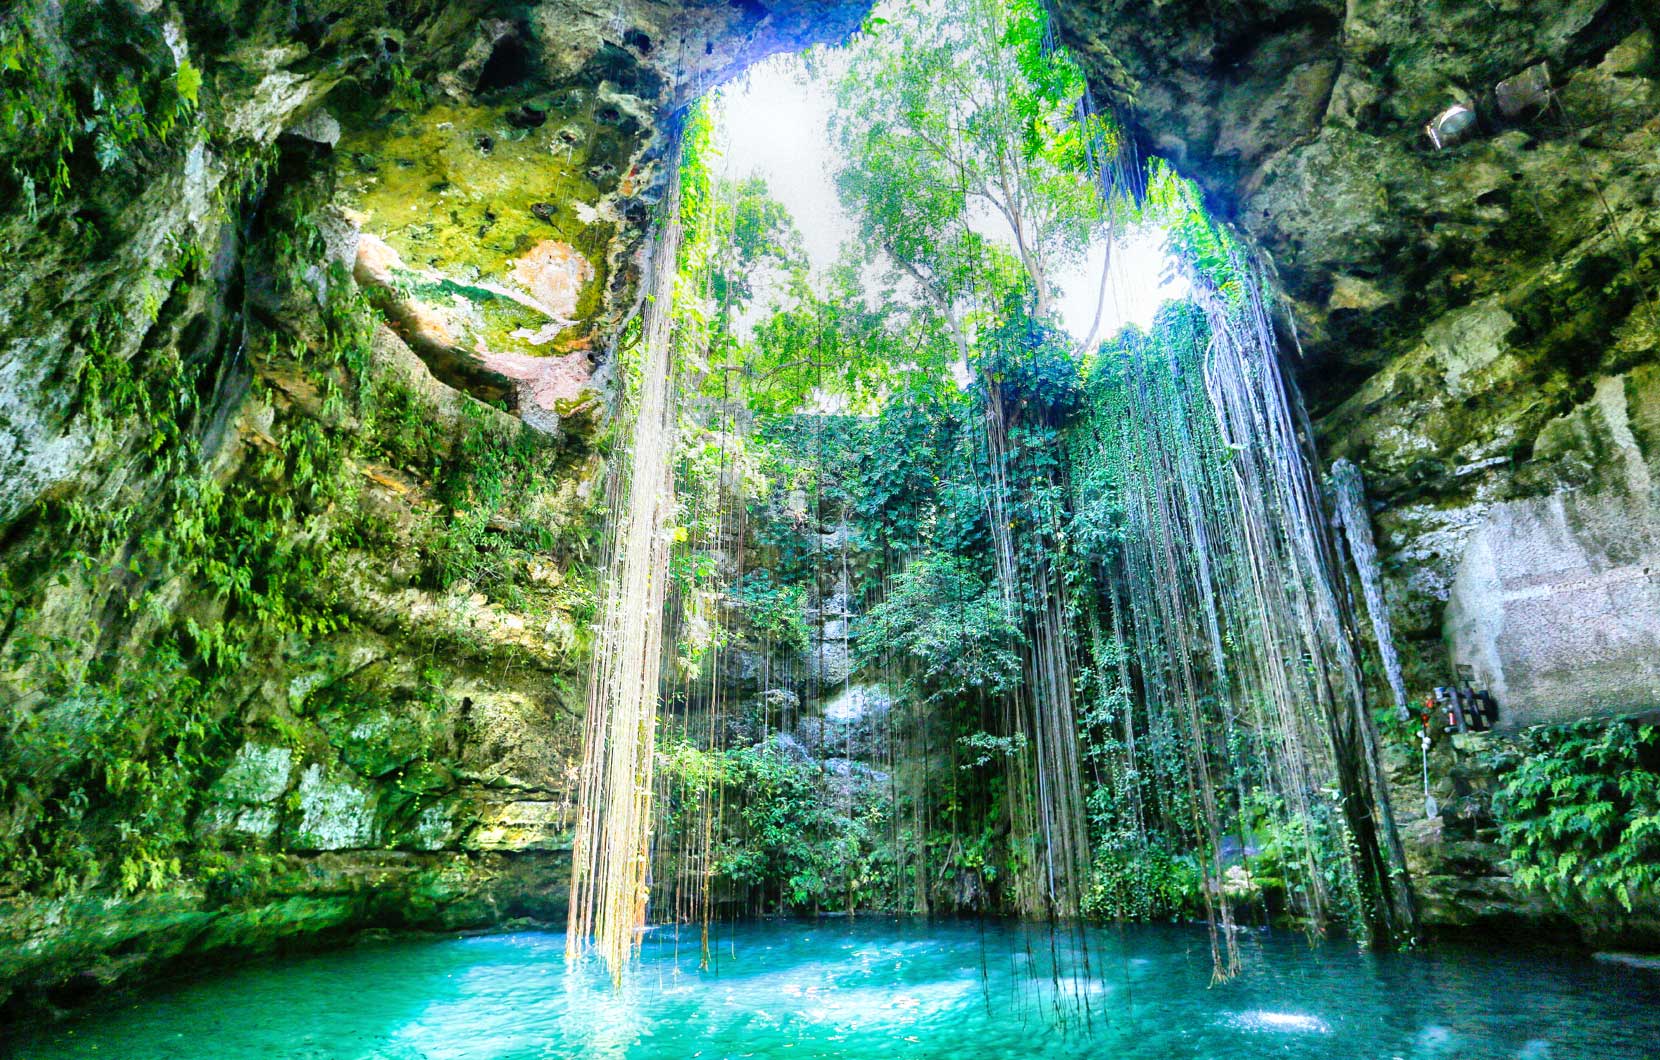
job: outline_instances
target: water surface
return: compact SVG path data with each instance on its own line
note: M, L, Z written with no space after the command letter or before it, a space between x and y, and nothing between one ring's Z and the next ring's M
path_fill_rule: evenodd
M1449 947L1408 955L1361 954L1340 943L1311 949L1300 937L1256 934L1244 941L1246 971L1233 982L1211 988L1205 930L1179 926L1110 928L1091 933L1083 947L1069 934L1007 924L861 920L754 924L718 930L712 969L700 971L696 933L653 932L633 981L618 993L598 968L567 968L562 934L537 933L370 944L331 953L230 969L222 974L169 986L12 1042L16 1055L32 1058L105 1057L127 1060L526 1060L545 1058L912 1058L1167 1060L1283 1057L1313 1060L1641 1060L1660 1056L1660 973L1536 953Z

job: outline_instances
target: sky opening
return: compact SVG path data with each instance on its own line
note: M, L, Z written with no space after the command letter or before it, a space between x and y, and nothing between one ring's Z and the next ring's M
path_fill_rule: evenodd
M855 235L855 225L838 200L833 180L839 161L827 127L835 102L832 88L837 56L832 50L815 55L816 74L801 55L780 55L759 64L718 93L714 114L717 174L734 180L758 175L766 181L771 195L790 211L802 236L813 271L822 275L836 262L843 243ZM1162 229L1147 227L1120 233L1114 252L1097 339L1109 338L1129 323L1148 328L1160 305L1189 296L1190 286L1165 248L1166 236ZM1080 261L1060 273L1058 307L1065 328L1076 340L1085 335L1094 319L1101 288L1101 271L1107 248L1104 238Z

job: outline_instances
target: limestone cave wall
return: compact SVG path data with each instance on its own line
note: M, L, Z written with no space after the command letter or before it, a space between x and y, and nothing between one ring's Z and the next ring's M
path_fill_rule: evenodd
M669 135L683 105L760 56L849 33L865 5L839 0L628 0L609 6L530 0L20 0L0 18L0 579L0 996L117 982L178 956L268 948L374 924L459 927L560 912L614 356L627 337ZM1293 359L1323 454L1353 458L1367 478L1390 601L1414 690L1445 682L1460 665L1500 695L1506 725L1660 706L1660 357L1660 83L1654 10L1636 0L1247 0L1055 0L1061 33L1146 151L1171 159L1270 260L1301 340ZM1496 871L1487 854L1447 877Z
M577 3L196 0L24 1L0 17L0 502L0 1002L111 984L194 954L261 951L374 925L455 928L561 915L586 671L613 358L638 303L636 279L665 176L662 158L685 103L760 56L850 32L858 5L797 0Z
M1446 683L1459 663L1499 695L1508 726L1660 705L1660 565L1655 565L1656 344L1660 339L1660 84L1653 7L1625 0L1494 0L1180 2L1155 5L1108 2L1059 5L1063 35L1089 67L1096 91L1134 124L1142 150L1163 156L1202 185L1212 206L1268 255L1302 344L1292 356L1324 457L1354 459L1367 478L1393 612L1415 689ZM1457 105L1468 112L1442 119L1439 149L1426 128Z

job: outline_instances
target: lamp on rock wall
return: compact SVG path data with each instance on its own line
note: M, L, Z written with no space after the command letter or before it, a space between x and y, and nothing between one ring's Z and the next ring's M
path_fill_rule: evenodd
M1540 62L1497 84L1494 90L1495 99L1499 112L1505 119L1514 120L1542 112L1549 104L1551 96L1550 77L1548 63Z
M1539 62L1496 84L1490 93L1483 93L1480 103L1472 99L1452 105L1435 116L1423 129L1435 150L1444 150L1481 134L1485 123L1488 132L1538 116L1548 107L1552 98L1549 65L1545 62Z
M1469 138L1478 131L1479 125L1474 106L1460 102L1440 113L1426 125L1425 132L1436 150L1443 150Z

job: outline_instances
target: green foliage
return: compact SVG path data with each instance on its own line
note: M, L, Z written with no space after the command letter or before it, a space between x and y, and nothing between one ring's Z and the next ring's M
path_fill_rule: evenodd
M1024 733L1016 733L1011 736L998 736L981 731L958 737L958 745L966 752L977 756L960 764L959 769L975 769L984 767L999 759L1010 758L1024 754L1029 742Z
M148 42L149 55L124 40L121 47L92 47L72 65L60 62L49 31L22 16L0 23L0 147L7 148L10 179L27 215L34 221L64 202L75 183L130 164L149 151L166 145L178 124L197 115L203 81L201 72L186 59L175 64L160 37ZM70 17L56 12L54 19Z
M660 740L657 761L670 797L660 819L660 842L678 845L685 830L698 827L693 809L699 796L736 808L715 840L714 885L735 896L746 896L766 906L804 913L830 907L869 908L891 893L891 856L883 849L890 808L886 799L862 787L851 800L830 793L827 773L790 743L776 738L719 752L698 748L683 739Z
M1022 632L997 585L984 577L977 565L966 558L947 554L929 554L916 558L894 578L886 596L869 610L857 649L860 662L868 665L887 655L903 660L919 695L927 698L996 695L1011 689L1020 678Z
M810 646L810 636L805 619L805 592L803 586L778 584L769 570L749 571L727 594L731 603L740 610L746 627L751 634L781 653L806 651Z
M1196 183L1179 175L1167 162L1155 159L1150 168L1145 197L1138 215L1141 221L1163 227L1167 233L1166 249L1196 280L1221 292L1230 299L1236 299L1244 293L1237 265L1240 252L1232 236L1212 219L1204 207L1201 193Z
M1120 834L1097 841L1091 879L1080 906L1085 916L1098 921L1145 921L1182 919L1202 914L1202 877L1193 855L1174 853L1167 844L1157 838Z
M729 781L744 794L740 811L741 839L725 848L718 867L721 875L739 884L779 887L785 904L795 908L808 907L830 890L829 881L835 878L827 844L818 838L830 834L832 819L816 781L817 767L804 759L797 758L774 742L731 752L728 757Z
M682 169L682 217L686 230L676 287L676 335L683 361L695 368L704 395L769 415L788 415L817 400L840 399L856 410L870 411L894 391L916 392L942 383L951 348L945 338L882 299L867 298L860 271L849 262L837 266L823 284L812 281L802 236L788 212L757 176L734 181L710 175L707 118L700 113L689 125Z
M173 79L173 85L178 101L178 107L181 112L192 112L197 108L203 80L200 70L192 64L188 58L180 58Z
M1518 882L1570 905L1613 899L1629 912L1637 902L1651 902L1660 897L1660 726L1632 721L1582 723L1529 730L1521 739L1526 755L1494 798L1493 811L1500 824L1500 840L1509 850Z
M134 439L130 485L100 505L79 498L43 505L23 564L0 573L0 692L20 703L0 732L0 804L22 809L0 842L0 885L54 894L102 884L128 892L159 889L194 871L216 887L213 864L190 861L202 844L190 830L208 781L238 741L234 727L249 682L245 669L330 637L350 620L340 594L357 549L415 547L438 585L464 579L500 598L519 592L547 550L584 548L590 526L525 508L544 483L566 478L564 450L481 407L468 406L459 426L444 426L427 399L371 371L372 310L336 268L309 344L253 321L236 355L257 370L246 407L269 416L243 431L241 462L229 477L200 450L215 353L156 344L121 353L122 316L106 307L77 331L76 395L88 421L108 440ZM310 184L269 192L260 248L289 288L308 284L323 253ZM412 510L406 530L395 530L360 499L366 471L383 459L434 483L437 511ZM163 315L205 277L206 256L196 242L179 237L153 273L168 295ZM441 775L423 750L394 779L395 804L415 814ZM561 602L580 607L586 583L580 576L564 578ZM180 66L177 90L186 100L201 89L197 75ZM63 600L89 600L89 611L62 615ZM309 289L295 303L317 305Z
M488 593L502 590L513 583L535 558L563 543L560 533L544 522L512 509L513 502L530 494L539 483L552 480L562 469L557 444L515 420L489 416L483 405L464 405L464 422L458 437L451 441L451 456L438 473L435 494L448 511L428 563L436 586L446 589L462 579Z
M1100 225L1104 214L1091 175L1077 164L1079 133L1070 119L1083 81L1076 68L1041 44L1047 26L1037 4L1021 4L1013 14L996 0L909 3L895 10L908 31L872 35L858 42L840 87L832 130L848 162L836 178L841 197L860 224L861 243L872 260L882 260L921 288L925 313L939 317L963 347L974 326L965 301L996 307L1013 291L1026 290L1046 315L1058 271L1079 257ZM1013 253L970 223L974 211L988 211L1006 228Z
M1055 427L1064 423L1081 400L1079 365L1069 349L1067 337L1056 328L1032 317L1018 299L1011 298L1002 318L989 331L982 345L981 364L982 385L994 386L1004 405L1027 411L1026 423Z

